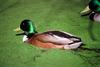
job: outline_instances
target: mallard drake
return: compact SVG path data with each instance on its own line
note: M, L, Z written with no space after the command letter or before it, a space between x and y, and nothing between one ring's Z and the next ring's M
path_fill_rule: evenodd
M86 16L91 14L92 13L100 13L100 0L90 0L90 2L89 2L87 7L86 5L86 8L82 11L80 12L81 16Z
M41 33L38 33L36 30L35 26L31 20L23 20L20 25L20 29L24 31L23 33L17 34L15 35L24 35L23 38L23 42L25 42L39 47L44 48L52 48L67 49L76 49L80 47L83 43L81 40L81 38L75 36L66 32L58 31L49 31ZM17 29L16 29L17 31L19 30Z

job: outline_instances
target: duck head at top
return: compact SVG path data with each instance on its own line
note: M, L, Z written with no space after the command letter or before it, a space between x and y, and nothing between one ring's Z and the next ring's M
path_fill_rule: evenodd
M52 48L67 49L76 49L82 46L83 45L83 41L82 43L81 38L75 36L69 33L61 31L48 31L41 33L37 33L35 26L31 20L23 20L20 25L20 29L24 31L23 33L17 34L15 35L24 35L23 38L23 42L31 44L37 46L41 48ZM19 27L18 29L15 29L15 31L19 31Z
M24 31L23 33L17 34L18 35L25 35L29 37L29 38L35 34L37 33L35 26L31 20L23 20L20 25L20 29Z

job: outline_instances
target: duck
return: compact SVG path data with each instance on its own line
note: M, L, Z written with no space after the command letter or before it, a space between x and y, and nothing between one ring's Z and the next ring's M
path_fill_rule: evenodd
M52 30L40 33L37 32L35 25L31 20L26 19L22 21L19 28L16 28L15 31L23 30L22 31L24 32L20 33L17 33L16 36L23 35L23 39L22 39L24 43L26 43L30 44L34 46L36 46L40 48L44 48L49 49L53 48L58 49L62 49L67 50L68 48L68 50L72 49L76 49L82 46L83 44L82 40L81 39L81 38L66 32L54 30Z
M100 0L90 0L88 4L84 10L80 12L81 16L85 16L90 15L92 14L92 16L95 12L96 16L99 12L100 14ZM91 19L90 18L90 20L91 20Z

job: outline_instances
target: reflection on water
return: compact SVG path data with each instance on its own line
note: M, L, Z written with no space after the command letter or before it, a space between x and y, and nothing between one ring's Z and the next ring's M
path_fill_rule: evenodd
M90 21L88 25L88 31L90 38L94 41L98 40L96 39L95 36L93 32L94 22L90 20Z
M91 49L87 48L85 50L83 49L76 50L75 49L74 54L80 57L84 62L85 63L89 63L87 64L91 65L91 67L99 67L100 63L100 49L94 49L96 48Z
M47 60L48 59L43 59L46 58L44 57L49 58L48 61L51 63L56 63L54 62L56 61L57 63L58 60L64 62L65 62L65 60L63 60L63 58L66 59L66 63L67 62L71 61L68 59L67 61L67 59L63 57L63 55L67 55L66 57L68 58L70 56L73 58L74 58L76 55L78 59L79 57L80 61L77 62L81 62L82 60L82 65L87 65L87 67L99 67L100 63L100 49L96 48L87 48L83 47L81 48L80 48L76 50L67 50L67 52L70 52L66 54L66 50L65 49L64 53L60 53L59 50L40 50L38 53L37 51L32 60L34 61L34 66L37 66L38 67L39 63L40 65L42 61L44 64ZM53 58L55 58L55 59L55 61L54 61L50 60ZM57 55L62 54L59 56ZM70 55L68 56L69 53ZM55 57L60 57L58 58ZM63 52L62 50L61 52ZM73 56L74 54L75 56Z

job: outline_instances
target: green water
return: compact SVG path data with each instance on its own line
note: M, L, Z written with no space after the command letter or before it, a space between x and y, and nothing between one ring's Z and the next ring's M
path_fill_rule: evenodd
M67 50L51 49L45 52L41 53L41 49L37 47L26 44L22 42L22 36L17 37L17 36L14 35L17 33L12 30L19 26L20 22L25 19L30 19L35 23L37 30L37 31L42 32L50 30L56 30L65 31L75 35L81 37L83 42L86 44L85 47L90 48L100 48L100 23L94 22L89 21L88 17L81 17L80 15L80 11L83 10L88 2L87 0L0 0L0 67L100 67L100 54L96 52L92 51L84 50L72 51L74 50Z

